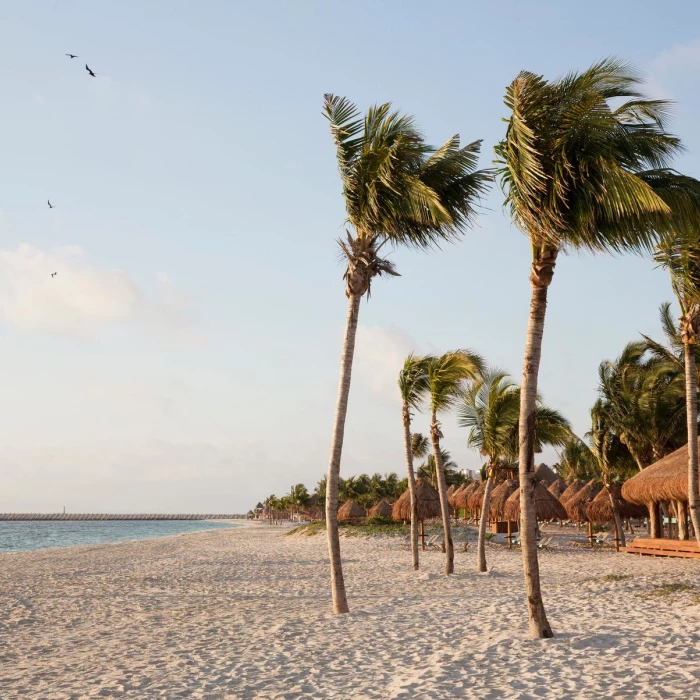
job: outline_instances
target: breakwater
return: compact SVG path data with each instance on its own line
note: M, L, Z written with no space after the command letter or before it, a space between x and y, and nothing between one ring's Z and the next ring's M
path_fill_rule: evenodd
M245 515L239 514L128 514L68 513L0 513L0 521L117 521L132 520L145 521L168 520L187 520L191 521L212 520L234 520L245 519Z

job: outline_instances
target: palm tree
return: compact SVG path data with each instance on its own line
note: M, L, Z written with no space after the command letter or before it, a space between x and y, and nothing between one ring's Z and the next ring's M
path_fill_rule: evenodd
M551 82L540 76L522 71L507 89L505 102L510 112L506 135L496 148L506 204L516 225L530 238L532 253L530 276L532 295L524 354L521 396L519 461L522 525L521 536L530 632L536 638L553 636L542 600L537 553L535 507L533 497L534 445L534 417L547 296L559 253L569 250L600 251L650 251L657 235L671 228L678 211L697 211L697 183L669 169L671 157L681 149L680 140L664 129L670 105L665 101L648 99L638 90L641 81L627 65L615 59L604 59L581 73L572 73Z
M589 448L581 439L572 434L569 439L564 442L558 452L559 462L558 474L565 481L571 481L576 480L587 481L599 475L597 464Z
M430 392L430 410L431 418L430 435L436 467L437 487L440 499L446 557L446 574L454 574L454 551L451 533L449 505L447 499L447 490L443 457L440 445L440 441L443 437L437 415L453 407L463 389L464 381L471 379L476 379L484 369L483 359L477 354L467 350L459 350L446 353L439 357L431 357L427 367Z
M403 367L399 375L398 383L402 401L402 417L404 433L404 447L409 486L411 513L411 546L413 569L419 570L419 535L418 504L416 494L413 460L416 455L413 448L412 439L418 436L411 436L411 410L419 410L429 389L427 369L430 357L416 357L411 353L406 359ZM416 451L420 450L421 446L416 442ZM427 443L424 448L427 452Z
M446 486L448 487L461 481L461 476L457 470L458 466L452 459L450 453L446 450L441 448L440 450ZM433 454L429 454L427 458L426 462L419 467L418 472L418 476L427 480L434 488L438 488L438 473L436 462Z
M688 467L688 506L697 542L700 547L700 494L698 490L698 379L696 357L698 351L697 336L700 326L700 243L696 220L688 226L662 238L657 245L655 259L670 272L672 287L680 308L679 331L683 352L683 366L685 378L685 399L687 430Z
M458 408L458 425L470 429L467 445L478 450L487 459L486 472L486 485L483 496L477 548L477 572L487 572L485 548L485 537L491 493L498 469L510 467L517 457L518 445L517 437L520 406L520 388L515 385L501 369L490 369L484 376L467 387L462 396ZM560 413L542 404L539 397L536 411L535 450L539 453L544 445L562 445L571 435L571 425Z
M348 307L342 355L339 387L330 454L326 506L327 531L331 570L331 584L334 612L338 614L349 612L343 577L337 519L338 483L360 301L366 293L368 298L373 277L397 274L392 263L379 255L383 244L427 249L441 242L455 240L476 216L475 204L492 178L491 171L476 170L480 141L461 147L459 137L454 136L438 149L428 146L412 118L392 111L389 103L370 108L363 119L354 104L345 98L326 94L324 108L335 144L349 226L347 240L338 242L346 262L344 277Z

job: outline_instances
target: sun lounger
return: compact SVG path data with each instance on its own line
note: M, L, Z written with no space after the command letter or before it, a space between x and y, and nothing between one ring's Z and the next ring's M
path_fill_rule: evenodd
M551 543L554 538L553 536L548 536L550 537L543 538L538 544L538 549L548 549Z

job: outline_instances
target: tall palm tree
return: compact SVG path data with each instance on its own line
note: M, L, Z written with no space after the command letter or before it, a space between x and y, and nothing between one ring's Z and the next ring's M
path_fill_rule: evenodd
M454 136L438 149L428 146L412 118L392 111L390 103L371 107L363 118L354 104L345 98L326 94L324 108L335 144L349 226L346 240L338 243L347 263L344 275L348 308L342 353L339 387L329 460L326 506L327 531L331 571L331 584L334 612L338 614L349 611L343 578L337 517L339 475L360 301L365 294L369 296L372 279L377 276L397 274L392 263L379 255L384 244L427 249L441 242L454 240L476 218L475 204L492 178L490 171L476 170L480 141L461 147L459 137Z
M571 435L569 439L564 442L558 452L559 464L558 475L565 481L569 481L578 480L587 481L599 475L598 466L588 446L580 438L575 435Z
M413 450L411 428L412 410L419 410L430 388L427 371L430 357L416 357L411 353L406 359L403 367L400 371L398 383L402 401L402 416L404 435L404 447L410 496L411 516L411 546L413 569L419 570L419 532L418 505L416 493L415 476L413 462L415 454ZM421 450L418 442L415 450Z
M666 132L665 124L669 109L667 101L646 99L639 89L641 81L627 65L615 59L604 59L581 73L571 73L552 82L529 72L521 72L506 90L505 103L510 112L505 138L496 146L502 186L506 195L506 205L516 225L530 238L532 253L530 276L532 292L524 355L521 397L519 462L522 528L521 536L530 632L534 638L553 636L542 599L536 541L535 505L533 500L534 442L534 417L547 297L558 255L568 250L605 251L650 251L657 234L671 228L677 211L697 211L696 182L669 169L671 159L681 148L680 140Z
M430 435L436 467L437 481L443 524L446 559L446 574L454 574L454 548L451 534L449 505L447 499L447 490L444 467L444 463L440 442L443 436L437 416L454 406L464 387L465 381L476 379L484 369L483 359L477 354L467 350L459 350L446 353L439 357L432 357L427 365L430 393L430 410L431 418Z
M485 373L483 377L467 386L458 404L458 425L470 429L467 445L477 450L487 459L486 470L486 485L483 497L477 547L477 572L487 572L485 538L491 492L499 468L510 467L517 458L518 444L517 440L520 405L520 388L513 383L505 372L494 368ZM571 427L568 421L558 412L542 404L539 398L536 411L535 450L539 453L544 445L562 445L571 436Z
M687 433L688 465L688 506L697 542L700 547L700 494L698 490L698 381L696 358L698 350L697 337L700 326L700 249L699 222L695 221L688 225L661 239L657 245L655 259L670 272L672 288L680 309L679 332L683 350L683 366L685 377L685 394Z
M442 448L440 450L446 486L448 487L453 484L458 485L462 480L461 474L457 471L458 465L453 461L449 452ZM436 490L438 487L437 465L433 454L429 454L426 461L418 468L418 476L427 480Z

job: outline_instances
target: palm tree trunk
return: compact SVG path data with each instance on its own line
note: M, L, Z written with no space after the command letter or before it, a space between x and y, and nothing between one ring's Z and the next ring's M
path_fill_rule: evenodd
M485 551L485 538L491 494L493 486L493 476L490 468L483 497L482 509L478 535L477 554L477 572L487 572L487 567Z
M619 540L619 546L626 547L626 541L625 539L623 522L619 510L619 504L613 496L611 489L606 487L609 496Z
M440 500L443 525L446 560L445 573L449 575L454 573L454 550L451 532L451 528L449 512L449 504L447 498L447 492L443 461L440 449L440 434L435 412L432 413L431 435L431 440L433 448L436 470L437 483Z
M521 544L529 618L530 636L534 638L551 638L553 633L546 616L541 591L538 556L536 511L534 497L534 451L537 387L547 301L547 291L552 278L557 254L556 250L540 251L532 266L530 278L532 293L524 356L519 419L519 470L521 526Z
M411 433L410 428L411 422L409 406L404 403L403 410L404 442L405 454L408 478L408 487L410 496L411 518L410 528L411 538L411 547L413 566L414 571L419 569L419 538L418 505L417 501L415 477L411 444Z
M688 444L688 500L691 519L697 542L700 547L700 507L698 489L698 437L697 414L697 396L696 365L693 343L686 341L684 345L686 382L686 401Z
M342 569L337 515L340 466L348 401L361 295L350 293L348 297L348 310L345 334L341 358L340 378L326 487L326 523L331 573L331 585L334 613L340 614L349 612Z

